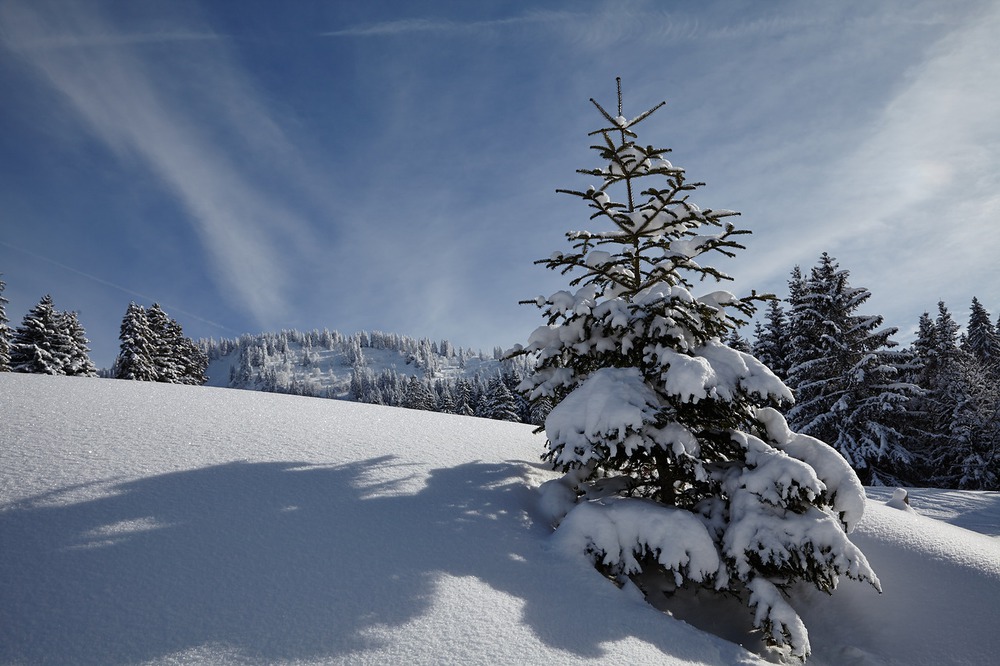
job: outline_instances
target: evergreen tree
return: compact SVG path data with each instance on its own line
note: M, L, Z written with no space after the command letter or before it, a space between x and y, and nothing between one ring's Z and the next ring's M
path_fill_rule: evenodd
M158 334L157 354L159 381L192 385L202 385L208 380L205 374L208 364L208 357L194 341L184 335L181 325L164 313L157 317L158 324L155 330ZM155 304L150 310L150 314L160 307Z
M614 578L630 577L650 594L680 586L697 586L734 593L756 611L754 619L768 641L804 658L809 651L806 629L780 591L801 579L830 592L842 574L878 584L864 557L846 536L864 508L863 488L841 457L822 442L791 432L773 406L792 398L788 389L754 357L721 342L755 312L756 295L741 299L721 290L695 298L694 282L730 279L706 261L715 253L733 256L740 233L727 219L736 212L699 208L689 197L700 186L664 158L667 151L638 143L634 128L662 104L629 121L622 115L620 90L617 116L591 100L606 123L593 134L603 166L580 171L601 181L585 191L560 190L586 203L603 230L568 232L571 249L537 262L564 274L576 272L568 290L532 301L543 311L547 324L535 330L522 352L535 356L535 369L520 387L534 404L547 399L554 405L545 422L548 459L566 475L542 489L560 537L591 554L595 565Z
M468 416L473 416L476 412L476 407L473 393L473 389L469 381L465 378L461 378L456 382L455 395L456 393L455 406L455 413L459 415Z
M24 318L20 327L15 330L11 340L10 363L11 369L16 372L56 375L65 374L65 369L72 351L72 343L63 326L61 314L55 310L51 296L46 295L40 301Z
M749 354L752 354L752 346L740 333L738 329L733 329L729 334L725 340L725 344L731 348L738 351Z
M914 460L901 427L908 400L917 393L917 388L901 382L902 356L890 349L897 345L890 338L898 329L882 327L882 316L860 316L854 313L871 297L868 289L851 287L848 282L849 272L841 269L832 257L824 252L792 302L792 345L788 384L795 391L796 403L786 414L791 426L831 444L843 455L866 483L877 485L898 482L899 475L908 471Z
M997 376L1000 371L1000 336L990 318L989 314L975 296L972 300L968 329L964 341L963 348L975 358L986 373L991 376Z
M11 330L9 326L9 320L6 314L6 306L9 302L3 295L6 285L4 281L0 278L0 372L5 372L10 371L10 356Z
M515 397L508 388L502 377L499 374L490 380L476 415L481 417L490 419L516 422L520 421Z
M752 353L781 379L786 380L788 376L791 343L788 319L778 299L768 301L766 313L766 323L762 324L758 321L755 330L755 339L752 349Z
M939 437L936 431L934 412L934 401L931 390L939 367L935 324L929 313L925 312L919 317L917 334L909 350L909 363L904 372L904 380L918 387L920 392L909 401L905 418L910 425L911 449L917 457L915 469L911 479L914 485L929 485L930 471L928 467L929 454L935 447Z
M455 401L452 392L452 387L448 384L438 379L435 386L435 391L437 394L437 407L436 411L443 413L454 414L456 409Z
M416 409L428 411L436 411L437 403L434 395L424 382L419 379L415 376L411 376L406 385L405 393L402 406L411 409Z
M168 316L159 305L154 303L148 310L131 302L123 320L120 337L121 349L112 372L116 378L196 385L204 384L207 379L205 374L209 361L206 352L191 339L184 336L180 324ZM260 349L251 350L242 348L240 368L230 377L230 385L248 387L253 381L253 368L261 368L263 356ZM309 390L304 384L294 388L299 393ZM260 353L261 357L256 363L249 357Z
M171 320L158 304L154 303L151 307L146 310L146 318L151 337L151 362L155 369L155 381L166 383L179 383L183 369L178 357L178 352L182 336L178 326L171 327Z
M23 319L21 326L14 331L11 343L11 369L16 372L57 375L64 374L64 369L69 351L69 342L60 321L61 314L55 309L50 295L45 295Z
M155 335L150 327L145 308L132 301L128 307L120 328L120 351L113 368L113 377L120 379L147 381L156 381L160 374L156 365L157 347Z
M929 427L933 435L926 441L929 485L951 488L1000 490L1000 452L997 447L1000 436L997 421L998 390L995 382L991 380L974 354L959 345L959 328L944 303L939 302L932 334L917 339L925 349L925 366L921 378L925 387Z
M70 341L69 352L64 364L64 374L68 375L92 377L97 376L97 369L89 357L89 343L84 329L79 321L77 312L62 312L60 325L64 333Z
M206 372L209 362L208 357L196 342L190 338L183 336L180 326L176 321L171 320L169 329L174 329L177 342L175 348L176 360L181 372L177 383L202 386L208 379Z

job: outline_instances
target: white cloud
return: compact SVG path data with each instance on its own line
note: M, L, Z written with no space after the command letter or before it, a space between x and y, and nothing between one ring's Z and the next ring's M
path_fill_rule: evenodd
M114 25L80 6L9 3L0 7L4 45L41 73L65 97L90 129L123 160L136 160L156 175L178 200L215 263L223 290L235 295L260 323L282 316L290 279L279 251L281 247L309 247L305 222L287 201L268 195L267 183L252 171L249 163L272 157L294 163L294 151L222 44L210 64L156 60L133 45L152 41L205 40L210 33L184 31L142 35L116 34ZM194 99L183 95L184 77L190 77L198 94Z
M977 294L994 308L1000 305L1000 292L995 291L996 257L1000 244L1000 131L1000 60L996 56L996 36L1000 26L1000 6L993 6L976 16L942 18L931 14L922 24L951 29L922 50L922 59L913 62L903 76L884 78L893 88L872 90L872 98L844 100L845 108L863 108L884 97L874 113L867 114L867 123L842 132L791 140L775 149L782 159L757 178L780 183L799 172L808 174L793 191L781 190L777 200L759 201L754 221L766 225L751 237L752 255L742 259L737 275L741 283L782 291L792 265L811 266L823 250L835 255L852 274L854 283L871 288L871 311L885 313L892 323L907 327L923 309L933 309L939 297L962 304ZM880 66L878 50L866 55L874 68ZM915 26L919 17L916 13L907 20Z
M530 24L544 24L565 20L569 15L561 12L533 11L522 15L508 18L476 21L459 21L435 18L411 18L347 27L343 29L322 33L323 36L338 37L372 37L434 32L441 33L466 33L498 28L513 27Z
M964 302L977 294L998 304L1000 296L993 288L1000 237L996 224L1000 214L1000 128L996 121L1000 108L1000 60L996 56L996 35L1000 27L1000 5L953 31L931 48L925 61L915 66L863 143L835 167L839 176L826 194L828 203L841 202L839 214L831 214L827 241L844 246L872 280L873 302L896 308L903 293L910 302L923 297L924 302L911 304L911 310L932 309L938 298L950 296Z

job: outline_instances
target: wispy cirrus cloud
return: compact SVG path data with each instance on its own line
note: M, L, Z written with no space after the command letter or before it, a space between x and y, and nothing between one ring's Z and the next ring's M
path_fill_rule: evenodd
M991 292L998 272L995 256L1000 246L1000 231L995 227L1000 208L1000 128L995 121L1000 104L1000 61L996 57L995 35L1000 28L1000 7L994 5L973 16L928 16L924 23L944 28L943 35L925 48L922 59L912 63L867 122L841 137L826 137L813 144L817 151L811 164L793 143L784 148L789 164L808 165L815 178L770 216L777 221L764 235L764 244L742 274L752 283L782 284L795 262L810 267L823 250L835 255L854 275L857 282L873 290L871 309L885 313L892 322L907 324L922 310L932 309L939 298L962 305L974 295Z
M468 33L503 28L531 25L548 24L566 20L574 15L565 12L543 11L533 11L517 16L499 19L464 21L434 18L411 18L359 25L322 33L322 36L337 37L364 37L389 36L419 33Z
M15 22L15 30L9 34L4 30L4 40L10 49L20 52L27 52L39 50L70 49L92 47L115 46L177 42L188 42L218 40L220 36L214 33L206 32L171 31L124 34L118 33L88 34L76 34L68 33L47 35L27 34L17 31Z
M283 313L291 278L281 249L307 248L310 244L306 222L288 199L273 194L259 165L269 159L295 167L295 148L289 144L260 96L217 36L206 30L169 30L158 33L118 32L113 21L92 11L86 4L8 3L0 5L1 43L63 95L82 122L121 159L140 163L173 195L214 263L214 272L226 293L232 293L259 322L272 321ZM211 57L203 60L189 56L181 43L172 57L148 53L137 46L165 42L206 42L215 50ZM301 174L286 174L291 181Z

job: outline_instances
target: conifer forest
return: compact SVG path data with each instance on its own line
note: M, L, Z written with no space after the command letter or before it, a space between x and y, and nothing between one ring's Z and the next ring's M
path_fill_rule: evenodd
M898 330L863 309L872 292L850 284L850 272L825 252L811 268L794 267L789 274L787 296L766 301L752 327L731 333L727 344L755 355L792 390L796 402L780 406L791 428L830 443L845 457L865 484L995 490L1000 486L1000 325L975 296L966 315L955 315L943 301L920 317L914 339L906 346L895 341ZM0 371L83 376L212 385L372 403L542 425L549 407L544 403L532 405L516 390L530 370L524 357L510 358L500 347L488 353L455 347L450 343L379 332L291 331L195 341L185 337L180 324L155 304L147 308L131 302L126 309L121 326L121 350L111 369L97 369L90 360L87 336L75 311L60 311L46 295L15 326L7 316L4 281L0 279Z

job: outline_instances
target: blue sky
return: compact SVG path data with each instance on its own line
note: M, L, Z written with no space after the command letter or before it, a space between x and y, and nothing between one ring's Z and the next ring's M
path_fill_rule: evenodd
M47 292L59 309L79 311L97 365L109 366L118 350L118 328L129 301L161 304L192 337L225 337L284 328L388 331L488 350L520 343L542 322L538 310L516 302L565 287L565 279L531 262L566 247L564 231L587 227L586 210L555 188L587 185L575 169L595 166L586 133L599 125L588 98L615 105L615 76L623 77L626 116L665 100L668 104L641 126L641 141L672 148L671 160L706 185L693 198L700 206L741 210L749 249L723 267L737 279L727 288L742 295L754 289L782 294L792 266L812 267L823 250L874 294L866 309L907 332L943 298L961 323L973 296L1000 315L1000 46L1000 3L982 0L801 2L260 2L0 0L0 264L13 325Z

